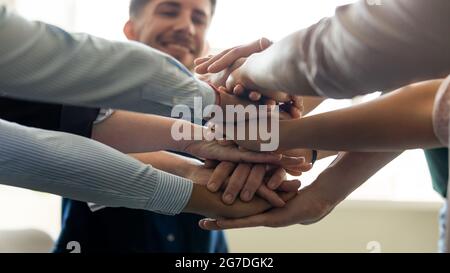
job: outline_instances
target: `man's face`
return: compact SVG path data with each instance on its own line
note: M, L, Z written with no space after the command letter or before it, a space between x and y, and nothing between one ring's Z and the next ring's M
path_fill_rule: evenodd
M128 38L145 44L164 52L172 56L177 59L190 69L193 68L193 61L202 55L205 45L205 37L212 17L210 0L151 0L136 18L132 18L125 27L125 33Z

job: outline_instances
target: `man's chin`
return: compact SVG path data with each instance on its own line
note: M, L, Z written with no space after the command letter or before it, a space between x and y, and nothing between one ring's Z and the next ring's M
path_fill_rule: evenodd
M186 55L182 56L174 56L174 57L190 70L192 71L194 67L194 57L191 55Z

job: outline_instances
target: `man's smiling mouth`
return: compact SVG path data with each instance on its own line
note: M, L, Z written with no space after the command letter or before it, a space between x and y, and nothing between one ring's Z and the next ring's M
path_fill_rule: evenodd
M194 54L194 50L190 47L185 44L173 42L163 42L161 43L163 47L169 50L172 49L172 50L181 51L187 53Z

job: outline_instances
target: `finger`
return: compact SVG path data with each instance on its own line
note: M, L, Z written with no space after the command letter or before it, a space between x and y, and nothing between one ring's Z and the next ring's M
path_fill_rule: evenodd
M221 71L233 64L238 59L247 57L255 53L261 52L270 46L271 42L265 38L263 38L243 46L239 46L234 48L222 56L217 60L212 63L208 69L208 72L212 73L216 73Z
M300 176L303 172L307 172L311 170L313 167L314 166L310 163L305 163L298 166L288 167L285 168L285 170L290 174L296 176ZM297 174L298 173L300 174Z
M291 96L288 94L283 92L277 91L271 91L265 90L264 92L261 90L257 90L260 91L266 98L271 99L279 103L287 103L291 102Z
M229 229L242 228L246 228L262 226L269 226L270 220L267 213L263 213L263 214L256 215L244 218L238 219L221 219L216 221L214 226L209 224L211 223L205 223L206 228L207 227L217 227L217 228L222 230Z
M292 105L291 105L289 109L290 115L292 119L297 119L301 118L302 114L301 110L298 108Z
M298 195L298 192L282 192L279 194L280 198L282 198L283 201L288 202L293 199Z
M250 100L254 102L258 102L260 101L262 97L261 93L254 91L252 92L250 92L249 97Z
M233 204L236 199L237 196L241 191L251 171L251 165L249 164L239 164L234 171L229 180L228 185L223 194L222 199L224 203L229 205Z
M236 166L236 164L231 162L221 162L216 168L210 178L207 184L207 186L208 190L212 192L216 192L221 188L223 184L234 170Z
M232 146L236 145L233 141L229 140L222 139L224 140L218 140L217 143L222 146Z
M279 161L279 166L283 167L298 166L305 164L306 159L304 158L306 157L296 157L284 156L283 154L283 156L280 162Z
M311 150L309 149L292 149L283 152L283 155L289 157L305 157L310 154L311 154Z
M266 153L256 152L246 151L244 152L240 151L238 158L240 162L261 163L276 163L280 161L281 157L281 155L273 153Z
M257 191L257 195L271 204L272 206L280 208L280 207L284 207L286 204L282 198L274 191L269 189L266 185L262 184L258 189Z
M297 179L293 180L291 180L283 181L283 182L277 190L277 191L286 192L298 192L301 186L301 181Z
M208 55L210 56L199 58L194 60L194 65L198 66L199 65L205 63L205 62L210 60L213 56L214 55Z
M295 166L289 166L284 168L288 173L292 175L299 176L304 172L307 172L311 170L312 168L312 164L310 163L305 163Z
M284 168L278 168L278 170L272 175L267 184L268 188L273 190L277 189L286 178L287 173L286 172Z
M296 107L301 112L305 111L304 110L304 102L303 97L299 96L293 96L293 103L294 107Z
M268 48L273 44L273 42L267 38L264 37L259 40L260 44L261 51L263 51Z
M302 172L306 172L310 171L313 167L313 164L311 163L304 163L306 164L302 164L301 168Z
M233 91L234 95L238 96L242 96L241 97L245 94L245 90L243 86L240 84L238 84L234 87Z
M208 169L213 169L217 167L217 165L221 162L214 160L206 160L204 163L204 167Z
M254 195L263 182L265 174L265 165L259 164L257 164L253 166L249 175L242 191L240 195L241 200L245 202L248 202L252 200Z
M222 161L227 161L241 163L263 163L279 165L278 161L280 161L283 155L275 153L269 152L259 152L255 147L255 151L245 150L246 151L241 150L229 142L227 142L231 144L225 146L219 145L218 146L222 147L220 151L214 159ZM217 135L222 135L226 134L226 130L221 126L217 126L215 133ZM237 139L237 135L230 135L230 134L226 137L231 141L235 144L240 142L235 139ZM234 134L237 134L237 130L235 130Z
M233 48L225 50L224 51L214 56L212 56L207 60L206 60L200 64L195 67L195 72L199 74L207 74L208 72L208 67L213 63L229 52Z
M293 176L297 177L302 175L303 173L303 172L296 170L289 169L285 169L287 173L288 174L292 176Z
M235 48L230 48L232 49L228 49L214 56L208 60L199 65L195 67L195 72L200 74L204 74L208 73L210 65L218 61L225 55L229 52ZM226 64L223 65L223 69L221 69L213 73L217 73L223 70L233 64L234 60L232 63Z
M199 227L204 230L209 230L211 231L216 230L220 230L223 228L220 228L217 224L217 220L213 219L203 219L199 221Z

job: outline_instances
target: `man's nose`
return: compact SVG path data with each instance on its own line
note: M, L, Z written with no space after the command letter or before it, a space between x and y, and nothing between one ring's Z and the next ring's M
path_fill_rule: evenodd
M176 31L181 31L191 35L195 35L196 29L194 24L192 21L191 15L189 14L183 14L181 17L180 15L176 23L175 28Z

